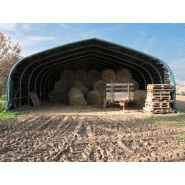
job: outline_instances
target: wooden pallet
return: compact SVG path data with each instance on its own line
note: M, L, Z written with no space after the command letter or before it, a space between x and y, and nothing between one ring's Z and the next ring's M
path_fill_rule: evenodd
M173 89L173 86L168 84L148 84L147 86L147 90L160 89Z
M33 103L35 107L36 107L40 106L40 102L36 93L35 92L31 92L29 93Z
M147 94L145 106L143 109L146 111L153 113L162 113L162 114L166 113L170 113L174 112L172 109L171 105L173 101L171 96L171 92L175 91L174 90L172 85L168 84L148 84L147 87Z
M147 97L147 100L150 101L171 101L171 97L159 97L161 96L157 97L158 96L154 97Z
M147 90L147 95L150 96L160 95L161 96L170 96L170 92L148 92Z
M173 92L175 90L171 89L147 89L147 92L153 93L154 92Z
M145 106L150 106L156 108L161 108L166 107L170 108L170 103L168 102L147 102L146 101Z
M155 113L163 113L161 114L168 113L172 113L175 111L171 109L173 108L166 107L160 108L162 107L152 107L154 108L149 107L145 107L142 109L148 112Z
M149 102L168 102L172 103L174 101L170 99L168 99L170 98L166 99L152 98L148 98L144 101Z

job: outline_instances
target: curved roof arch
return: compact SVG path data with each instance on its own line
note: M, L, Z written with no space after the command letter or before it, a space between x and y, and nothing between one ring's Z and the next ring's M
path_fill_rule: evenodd
M86 70L95 69L102 70L106 68L111 68L116 70L122 67L130 69L133 75L135 80L139 82L140 86L140 89L145 89L148 84L162 84L166 83L171 84L175 87L175 80L172 72L168 65L160 59L130 48L107 41L95 38L71 43L60 46L41 52L32 55L24 58L16 63L10 72L8 80L7 94L8 100L7 104L7 108L9 111L14 104L20 106L26 102L29 104L29 92L36 91L41 100L46 96L49 91L52 90L54 82L58 80L62 71L69 68L73 70L80 69L82 68Z

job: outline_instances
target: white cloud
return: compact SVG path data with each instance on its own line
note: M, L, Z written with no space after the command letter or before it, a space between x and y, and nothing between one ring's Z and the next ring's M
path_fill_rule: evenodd
M184 72L185 68L185 58L181 58L178 60L174 61L169 64L169 65L172 70L181 70L179 71L183 70Z
M21 52L21 56L24 57L31 56L29 55L35 54L42 51L46 50L48 48L43 47L39 47L36 49L31 48L33 49L31 49L27 48L29 49L25 49Z
M145 50L143 52L147 54L149 53L147 49L143 49Z
M65 28L70 28L72 27L64 23L60 23L61 26Z
M154 36L148 40L150 41L148 42L153 43L154 42L157 36Z
M32 30L29 24L24 24L23 23L22 28L27 31L31 31Z
M15 31L16 29L16 23L0 23L0 28L1 28L11 31Z
M30 37L31 36L27 37L29 39L27 40L40 41L44 41L53 40L56 38L54 37L46 37L40 36Z
M147 34L143 31L141 31L139 32L143 35Z

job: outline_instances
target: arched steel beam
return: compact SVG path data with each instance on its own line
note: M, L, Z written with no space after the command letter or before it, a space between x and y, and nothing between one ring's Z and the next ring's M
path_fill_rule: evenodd
M54 74L55 76L57 70L58 72L59 71L64 68L63 67L63 66L60 68L58 68L57 66L56 71L52 71L54 70L49 70L53 72L49 73L49 74L48 76L48 71L44 73L46 74L44 74L42 79L44 79L44 77L47 73L47 78L46 76L45 81L44 85L45 83L44 87L46 87L46 83L47 79L51 76L49 75L52 74ZM146 82L145 78L141 72L137 69L135 69L132 67L131 66L127 65L126 66L129 66L131 68L132 68L140 73L143 78L145 86L146 88ZM102 61L101 60L99 64L103 63ZM42 83L41 81L40 85L40 87ZM120 66L119 64L119 66L117 65L119 68ZM104 64L108 64L106 63L104 63ZM124 67L125 65L123 64ZM79 65L78 63L77 65ZM85 63L84 65L86 65ZM50 79L52 79L51 77Z
M146 83L145 78L141 72L137 69L134 70L136 70L140 73L144 80L145 87L146 89ZM47 70L45 73L46 74L44 74L42 79L44 79L44 77L47 73L47 77L48 77L49 77L48 72ZM128 66L134 69L134 68L128 65L121 64L123 65L121 66ZM59 69L59 70L63 69L63 66ZM117 65L119 68L120 66L119 64L119 66ZM103 63L102 60L101 63ZM59 67L55 68L58 69L58 68ZM56 73L56 71L53 72ZM49 70L52 71L54 70ZM79 65L78 63L77 65ZM46 81L47 78L45 80ZM106 64L107 64L107 63L106 62ZM41 83L42 83L42 82L41 81ZM40 84L40 86L41 86L41 85Z
M150 73L145 67L141 66L140 65L133 62L129 61L126 60L127 62L130 63L131 63L144 69L149 75L151 79L151 80L153 84L153 80L152 77ZM57 64L63 63L65 62L63 61L61 62L60 62L56 64L45 67L43 70L41 70L37 77L35 81L35 85L36 84L38 77L41 73L41 72L47 68L50 68L52 66L59 65ZM72 61L76 59L74 58L66 61L65 60L66 64L67 62L72 60ZM114 61L118 63L119 63L121 62ZM79 58L83 58L81 57L76 57ZM124 60L122 59L124 62L125 60L125 59ZM108 59L106 58L105 58L106 60ZM122 62L121 65L123 65ZM113 60L111 59L112 62ZM97 52L96 50L95 52ZM102 56L101 58L103 58Z
M46 59L49 58L53 58L51 57L59 55L59 53L51 55L50 55L46 57L44 57L38 60L36 60L33 62L29 63L29 65L27 65L25 69L23 71L20 78L20 83L19 81L20 85L19 97L21 97L21 83L23 76L26 70L28 70L29 67L35 63ZM72 49L68 51L67 52L69 52L77 50L80 48L80 49L84 48L82 49L87 48L92 46L90 45L89 45L86 47L82 46L78 48ZM18 66L23 60L26 60L24 59L21 60L17 63L16 63L15 67L12 68L14 68ZM19 106L21 106L21 98L19 100ZM64 53L66 53L66 50L65 52L60 52L60 54Z
M132 58L136 58L137 57L133 57L124 53L121 53L118 51L112 50L108 48L105 47L105 48L95 45L90 45L89 48L93 47L93 46L97 48L97 47L102 48L104 49L113 51L115 53L119 53L123 55L124 55L128 56ZM52 63L51 62L50 60L49 62L42 64L32 71L32 72L29 78L28 87L29 88L30 81L31 77L35 70L39 68L39 67L48 63ZM83 53L87 53L87 51L83 52L85 51L81 52L79 52L75 54L72 55L78 55ZM156 69L155 66L154 66L150 63L146 61L143 62L150 64L154 69ZM66 57L61 57L63 58L56 59L58 60L66 58ZM160 80L161 78L160 73L157 71L159 74ZM100 52L96 50L95 50L97 52L102 53L104 52ZM104 54L109 55L111 54L104 53ZM55 60L51 61L53 62L57 61ZM92 49L89 51L94 51ZM110 55L114 57L116 56L112 55ZM68 59L70 57L68 56L67 56ZM140 59L138 58L138 60L142 60ZM60 52L58 55L61 54ZM85 47L88 48L88 47L89 46ZM81 49L83 48L82 46ZM68 52L70 52L69 50Z
M49 78L47 86L48 86L48 89L51 89L49 88L50 84L49 86L50 82L52 85L54 81L56 81L57 78L55 77L59 75L55 73L57 72L56 71L52 73L50 73L50 77L48 74L47 78ZM138 80L136 80L139 84L140 87L140 80L138 76L132 71L132 73L136 76ZM45 79L44 86L44 93L46 93L46 88L45 90L46 84L47 79ZM45 101L45 97L44 95L44 99ZM85 65L84 63L83 65Z
M119 59L123 61L128 61L126 62L131 63L140 67L144 69L145 69L145 72L146 70L149 75L151 79L151 80L153 84L153 79L150 73L145 67L141 66L138 64L134 62L126 60L116 56L110 55L113 57L119 58ZM52 66L58 65L58 64L66 62L64 63L66 63L72 60L72 61L76 59L77 58L75 58L65 61L60 62L56 64L56 63L53 65L48 66L46 67L41 71L40 72L38 75L39 76L42 71L47 68L50 68ZM95 50L90 50L98 53L102 53L103 52L99 52ZM59 59L56 60L51 62L47 62L50 63L55 62ZM104 55L109 55L111 54L104 53ZM76 57L79 58L83 58L81 57ZM36 85L36 81L37 81L36 79L35 83ZM41 64L44 65L46 64Z
M133 57L133 55L129 55L118 51L115 52L128 56L132 58L136 58L134 59L139 60L149 64L150 65L156 70L160 78L161 82L162 85L163 81L161 75L155 66L151 64L151 63L136 57ZM104 49L110 50L114 52L116 51L109 48L107 48L105 47ZM141 53L140 52L141 55L148 56L147 54ZM136 50L135 53L139 54L138 50L137 52ZM96 47L102 48L104 47L97 46ZM127 49L127 51L133 51L128 49Z
M28 87L29 89L30 81L31 77L35 70L39 67L48 63L51 63L51 61L40 65L33 71L32 72L30 76L29 77ZM114 52L115 53L120 53L119 51L112 50L109 48L105 48L107 47L103 48L103 49L110 50ZM139 60L140 60L142 59L140 59L132 56L130 56L124 53L121 53L123 55L126 55L132 58L135 58ZM156 69L155 66L154 66L150 63L146 62L148 61L143 61L143 59L142 61L149 64L155 69ZM96 50L94 51L101 53L102 53L106 55L109 55L110 57L110 54L102 52L100 52ZM22 76L21 75L21 79L20 82L22 79L22 77L26 69L29 67L27 65L27 67L23 72ZM161 80L160 72L159 74L158 70L156 70L158 73ZM102 48L102 47L96 45L95 47L98 48L96 47ZM116 56L112 55L111 56L119 58ZM134 63L135 64L134 62L129 61L130 63ZM78 56L80 54L80 52L78 53L77 54ZM151 75L149 74L151 78L152 79ZM28 93L29 95L29 91L28 89ZM90 44L89 49L91 46ZM61 54L60 52L58 55ZM53 62L56 61L55 59ZM81 52L81 53L85 53L83 52ZM83 48L82 46L81 48ZM84 51L86 52L88 51ZM62 58L64 58L63 56ZM92 52L92 49L91 50ZM21 89L21 86L20 87Z

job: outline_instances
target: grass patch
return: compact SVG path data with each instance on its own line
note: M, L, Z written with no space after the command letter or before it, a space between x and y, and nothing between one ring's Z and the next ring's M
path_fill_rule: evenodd
M176 143L184 145L185 143L185 133L184 133L180 135L180 140Z
M0 112L5 111L7 99L6 96L2 96L0 99Z
M9 120L14 118L18 116L19 115L21 114L18 112L14 112L8 111L10 112L0 112L0 119L3 120Z
M21 114L18 112L13 112L11 111L5 112L6 104L7 100L6 96L2 96L1 98L0 96L0 120L9 120L14 118L18 116L19 115Z
M149 115L149 119L162 122L166 123L170 123L170 126L173 127L185 127L185 114L183 114L179 112L177 114L170 116L166 115L168 116L162 116L151 114Z
M171 116L166 115L168 116L162 116L151 114L149 115L149 119L155 120L158 121L169 121L184 122L185 120L185 114L183 114L179 112L175 115Z

